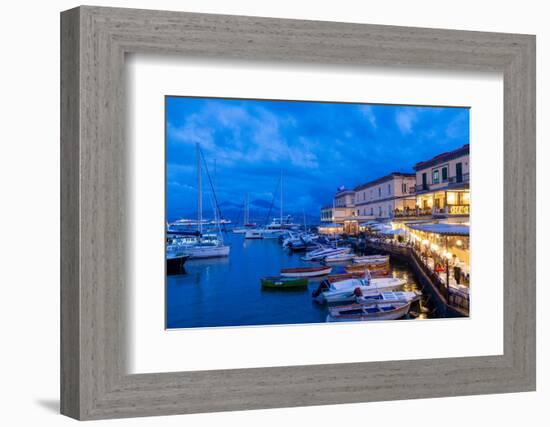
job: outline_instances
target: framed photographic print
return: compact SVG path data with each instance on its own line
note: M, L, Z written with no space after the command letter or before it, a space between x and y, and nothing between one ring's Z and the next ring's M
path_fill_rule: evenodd
M535 183L535 41L534 36L108 8L82 7L62 12L62 143L62 378L62 413L81 420L535 390Z

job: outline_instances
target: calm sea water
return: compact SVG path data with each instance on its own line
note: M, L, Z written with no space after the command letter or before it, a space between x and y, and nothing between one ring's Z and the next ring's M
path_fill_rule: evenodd
M260 325L313 323L325 322L328 309L313 302L311 292L319 286L319 281L310 279L309 287L302 289L266 290L261 287L260 278L266 276L278 276L281 268L318 265L318 263L306 262L299 259L304 254L293 254L282 248L276 239L260 240L245 240L242 234L225 233L225 243L231 246L230 256L226 258L187 261L184 274L167 277L166 295L167 327L172 328ZM401 277L407 280L406 290L417 289L414 274L407 266L392 260L392 269L395 277ZM332 273L343 270L343 266L335 266ZM428 314L424 311L417 319L426 318Z

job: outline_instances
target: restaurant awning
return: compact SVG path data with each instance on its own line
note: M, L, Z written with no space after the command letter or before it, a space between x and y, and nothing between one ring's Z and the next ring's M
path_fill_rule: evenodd
M438 234L452 236L469 236L469 225L457 224L435 223L437 224L410 224L409 228L416 230L425 232Z

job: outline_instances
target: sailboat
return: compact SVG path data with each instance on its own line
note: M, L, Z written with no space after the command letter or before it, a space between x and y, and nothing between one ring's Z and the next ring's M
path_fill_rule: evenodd
M215 223L218 227L218 234L203 235L203 223L202 212L203 208L202 203L202 170L200 146L197 142L196 146L197 164L197 182L198 186L197 199L197 237L194 243L185 246L186 252L193 258L205 258L224 257L229 256L230 248L228 245L224 245L222 234L219 228L220 222L218 219L218 209L214 206Z
M290 214L285 220L283 217L283 173L281 170L280 181L280 214L279 218L273 218L272 222L266 225L262 231L262 235L264 239L268 239L272 238L274 239L278 238L283 234L285 230L296 228L297 226L296 224L292 224Z
M246 193L245 197L244 206L244 216L243 227L241 228L237 228L233 229L233 233L240 234L244 234L248 231L255 228L256 224L250 222L249 203L249 193Z

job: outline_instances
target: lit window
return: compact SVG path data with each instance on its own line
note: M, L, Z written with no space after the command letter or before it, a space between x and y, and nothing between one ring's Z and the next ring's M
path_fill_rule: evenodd
M447 202L449 205L453 205L457 204L456 197L456 193L454 192L448 192L447 195Z
M432 174L432 180L433 184L438 184L439 182L439 170L434 170Z

